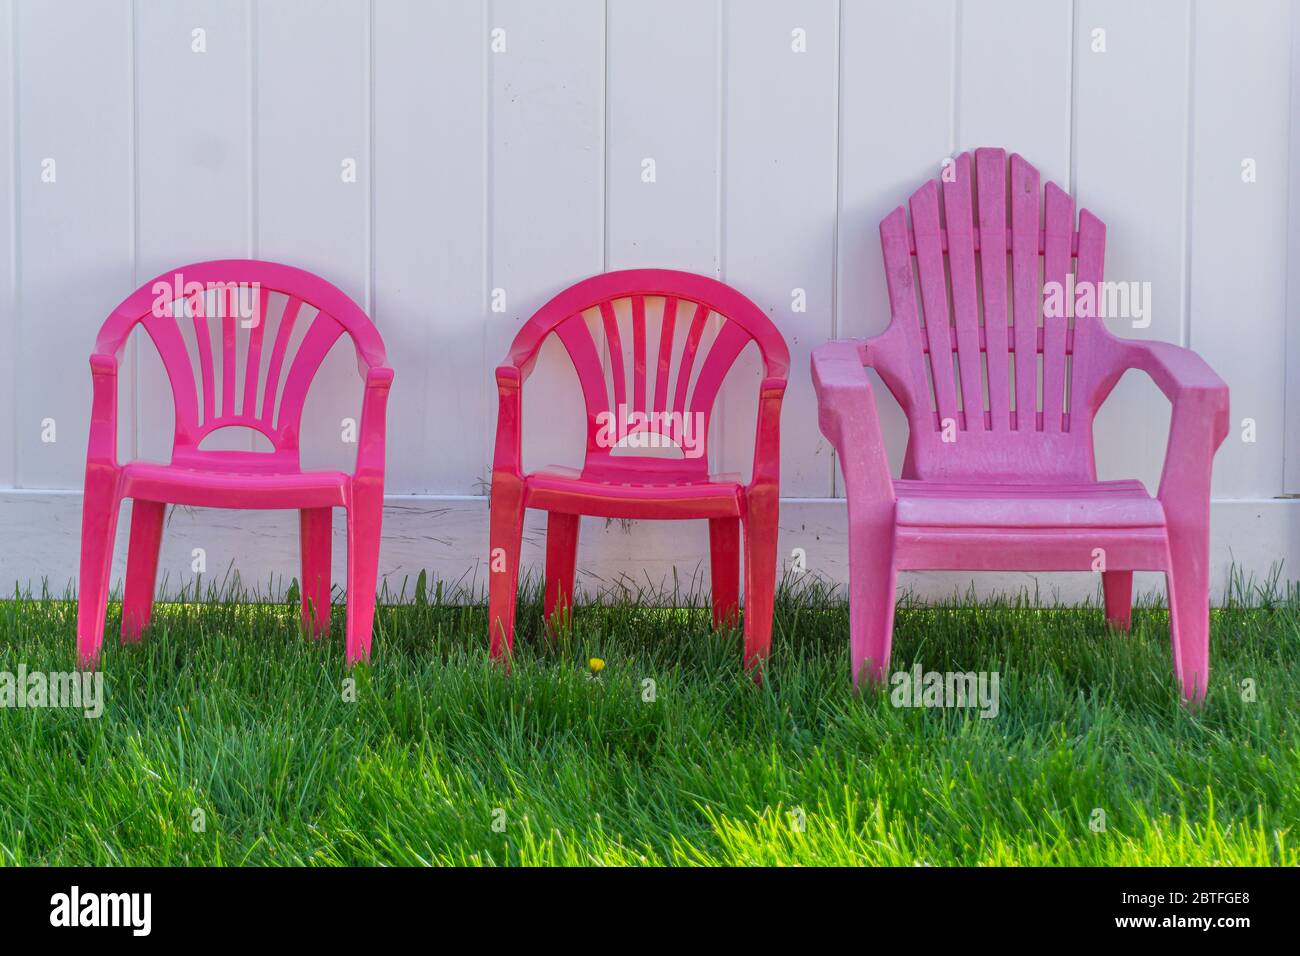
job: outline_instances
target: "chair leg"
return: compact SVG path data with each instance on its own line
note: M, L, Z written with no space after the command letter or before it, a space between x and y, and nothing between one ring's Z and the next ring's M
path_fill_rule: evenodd
M1106 620L1109 627L1122 631L1129 631L1131 626L1132 589L1133 571L1107 571L1102 573L1102 579Z
M383 484L376 481L356 481L353 485L347 516L347 546L346 660L349 666L370 658L383 511Z
M1180 533L1172 525L1169 530L1171 560L1171 569L1167 574L1167 584L1174 669L1185 701L1194 705L1204 699L1207 690L1209 669L1209 583L1208 579L1209 549L1208 535L1205 531Z
M138 641L143 631L150 623L164 523L165 503L135 499L132 503L132 513L121 629L123 643Z
M709 518L711 584L714 628L735 627L739 617L740 522L738 518Z
M573 608L576 560L580 523L580 516L549 511L548 516L546 551L544 617L548 630L552 630L553 614L560 613L560 623L568 621Z
M328 634L330 626L331 602L332 508L300 509L301 593L301 618L304 629L312 638Z
M743 523L745 554L745 606L743 622L745 666L754 668L755 681L761 680L761 663L768 656L773 622L777 559L778 515L777 491L773 486L750 494Z
M79 666L86 669L93 668L97 662L102 642L114 542L120 501L117 496L117 471L103 468L88 468L84 491L80 566L78 588L77 640Z
M509 655L512 649L518 584L520 551L524 518L523 483L515 476L497 476L493 481L490 500L489 565L489 623L490 655L493 659Z
M891 517L888 522L850 522L849 545L850 612L850 660L853 686L857 690L864 678L871 684L883 684L887 680L891 654L895 604L896 578L892 543L894 530Z

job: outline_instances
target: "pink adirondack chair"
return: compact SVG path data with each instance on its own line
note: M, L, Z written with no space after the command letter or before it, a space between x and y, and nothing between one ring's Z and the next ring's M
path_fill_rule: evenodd
M370 655L383 501L386 402L393 376L380 335L363 311L335 286L308 272L281 264L246 259L195 263L159 276L127 297L104 322L91 357L93 404L86 469L78 611L78 655L82 666L94 666L101 647L116 524L122 498L133 501L121 634L124 642L137 640L150 621L166 503L223 508L299 509L302 558L301 600L304 625L315 635L328 632L330 615L331 511L335 506L347 509L348 548L346 641L349 664ZM355 472L302 471L299 458L300 422L310 383L331 348L344 332L352 337L365 386ZM175 428L171 463L117 462L117 367L123 347L137 322L143 325L162 359L174 398ZM270 452L201 450L204 438L230 425L251 429L270 441ZM264 340L271 293L286 297L274 341ZM249 329L245 353L239 354L237 322ZM194 361L181 327L192 320Z
M523 521L526 507L548 511L544 616L548 624L572 606L580 515L649 519L707 519L709 523L714 627L736 622L738 613L740 525L744 525L745 571L744 655L747 666L760 662L769 649L775 589L779 466L779 417L789 366L788 350L778 330L756 305L735 290L711 278L679 271L643 269L600 274L567 288L542 307L520 330L504 363L496 369L499 409L490 509L490 654L498 658L512 649ZM525 475L521 463L521 390L546 336L556 333L574 364L584 396L587 422L585 462L580 471L556 466ZM740 352L753 340L764 362L751 481L743 486L737 476L708 474L708 424L721 384ZM672 437L678 446L693 443L691 455L664 459L634 452ZM619 329L618 314L630 315L632 338L630 353ZM658 327L658 355L647 355L647 326ZM603 346L593 335L589 320L603 331ZM638 414L658 414L654 421L640 421ZM713 325L717 335L702 348Z
M1118 629L1130 627L1133 570L1164 571L1167 579L1175 673L1187 701L1203 699L1208 677L1208 538L1211 461L1228 428L1228 388L1198 355L1172 344L1116 338L1080 296L1073 321L1050 304L1053 287L1066 290L1072 272L1079 290L1102 281L1105 226L1085 209L1075 233L1073 200L1053 183L1045 186L1045 229L1040 228L1039 173L1017 154L1009 159L998 148L958 156L950 183L927 182L910 197L911 225L900 205L880 225L892 320L885 333L865 341L832 341L815 350L811 361L821 429L837 450L847 494L851 591L851 662L855 686L864 671L872 681L883 681L889 664L897 570L1101 570L1106 617ZM1152 498L1139 481L1096 481L1092 433L1094 415L1125 369L1146 372L1172 403L1171 430L1158 494ZM892 482L866 367L874 368L908 416L909 438L901 479Z

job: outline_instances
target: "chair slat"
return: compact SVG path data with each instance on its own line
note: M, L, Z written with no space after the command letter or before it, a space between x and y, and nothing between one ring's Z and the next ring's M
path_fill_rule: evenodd
M174 398L177 430L178 435L198 434L198 399L193 366L176 317L172 314L157 316L150 312L142 322L164 365Z
M297 435L283 435L285 425L299 421L311 382L327 354L345 330L332 316L319 311L302 340L286 375L282 398L276 417L276 426L285 441L296 447Z
M603 300L599 306L604 330L612 377L614 398L614 411L626 404L626 379L621 338L612 302Z
M576 313L557 325L555 330L573 362L583 394L589 420L588 437L588 451L595 449L594 438L597 430L593 424L601 413L617 410L610 408L609 393L605 383L599 351L586 320L581 313Z
M240 411L244 418L257 419L256 397L260 370L262 348L269 302L270 290L264 287L260 291L256 305L257 313L252 317L257 323L251 327L248 352L245 363L245 372L244 391Z
M633 354L633 390L632 403L635 410L645 411L649 410L647 392L647 353L645 303L644 296L632 296Z
M1095 288L1102 282L1106 231L1105 225L1085 208L1079 212L1079 240L1076 264L1076 283L1093 283ZM1070 403L1071 415L1088 415L1090 394L1099 374L1092 364L1093 357L1086 347L1081 346L1074 349L1071 368L1071 394ZM1090 314L1089 316L1075 316L1074 337L1076 343L1085 342L1095 324L1100 324L1101 320Z
M222 418L234 416L237 367L237 336L239 303L238 292L234 287L217 292L219 300L224 298L224 303L219 303L218 312L221 322L223 343L222 348Z
M697 307L690 325L682 356L679 362L675 386L674 402L672 407L673 411L685 412L687 407L686 402L687 391L695 358L709 313L709 307L701 302Z
M207 318L205 302L202 294L196 294L183 301L188 302L191 310L198 354L203 392L202 402L203 408L203 425L211 422L215 417L215 377L210 329Z
M925 324L923 333L928 345L931 379L935 396L937 414L941 423L948 419L959 423L955 385L947 291L947 280L943 254L939 241L939 226L938 185L931 179L910 197L912 226L917 248L917 262Z
M706 427L718 392L727 373L739 354L751 340L749 333L737 323L725 320L703 360L690 400L689 411L693 414L701 414Z
M287 300L280 321L268 366L266 382L264 387L261 413L259 419L265 428L271 428L275 418L277 389L291 335L303 303L301 299L292 297Z
M1035 347L1041 310L1041 285L1039 280L1038 233L1040 201L1039 172L1017 155L1012 155L1010 180L1013 241L1012 256L1013 311L1015 340L1016 428L1022 430L1036 430L1038 407L1038 361Z
M926 344L919 325L910 254L908 250L908 229L904 209L900 206L881 221L880 231L892 321L897 323L903 336L906 358L904 374L910 378L910 389L915 401L923 404L928 413L930 409L930 387L925 375L923 352Z
M1071 304L1058 316L1049 316L1044 296L1043 326L1043 431L1058 432L1065 430L1066 344ZM1070 248L1073 225L1073 199L1053 182L1045 186L1046 225L1043 275L1045 283L1054 282L1065 288L1071 262Z
M979 229L984 250L994 249L992 253L983 250L980 254L980 271L983 297L990 427L993 432L1004 432L1010 429L1010 390L1008 368L1007 274L1005 253L1001 251L1001 238L1006 232L1005 153L1002 149L978 149L976 153L976 175L978 195Z
M985 431L984 400L974 241L974 228L971 189L971 154L967 152L957 157L955 164L955 180L943 182L954 327L954 343L958 358L964 414L964 429Z
M668 391L668 380L671 369L675 331L676 315L678 300L676 296L667 296L664 301L660 339L659 356L656 377L654 410L660 412L667 411Z

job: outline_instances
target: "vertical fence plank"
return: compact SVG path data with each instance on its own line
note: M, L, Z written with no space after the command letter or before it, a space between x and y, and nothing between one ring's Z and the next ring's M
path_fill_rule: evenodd
M1282 0L1265 0L1246 11L1238 4L1214 1L1195 4L1193 79L1189 345L1209 361L1231 388L1232 428L1214 463L1214 494L1219 497L1272 497L1282 492L1286 313L1286 234L1289 91L1281 80L1289 69L1290 32L1286 27L1290 5ZM1254 422L1254 442L1243 425L1245 418Z
M18 306L17 266L18 259L17 228L15 145L14 136L16 93L14 82L17 48L14 0L0 0L0 22L6 35L0 41L0 307L7 318L0 318L0 327L9 337L10 345L0 351L0 417L0 488L15 486L16 371L20 364L14 345L13 335L17 332Z
M70 0L55 10L44 3L19 2L17 9L18 156L19 330L14 344L20 360L16 372L17 486L75 490L82 485L90 404L90 377L87 362L99 325L131 288L133 200L132 140L131 7L125 0ZM129 401L119 407L119 437L129 439L132 425ZM132 368L128 362L121 374L127 399Z
M720 269L718 224L719 219L721 120L721 0L668 0L657 4L609 3L606 34L605 267L611 270L634 268L675 268L717 277ZM621 337L627 350L639 340L649 357L646 387L652 402L659 385L661 360L676 372L671 356L682 353L694 308L675 310L671 338L662 337L663 315L661 304L643 302L638 306L621 306ZM655 544L655 522L642 523L628 533L621 527L589 518L582 531L583 557L600 548L633 565ZM674 531L680 547L707 553L707 531L703 522L690 522ZM606 561L591 567L584 558L582 577L589 583L610 579ZM665 403L674 380L662 372ZM642 316L642 334L638 340L633 312ZM637 396L635 371L630 377L631 394ZM612 369L619 367L612 354L607 360Z
M486 62L489 40L485 7L474 0L388 0L375 4L374 122L375 156L373 316L384 336L396 377L388 418L391 451L386 484L390 493L479 493L490 466L490 439L486 419L491 363L501 356L485 354L485 335L493 316L487 309L484 281L486 223Z
M1286 384L1285 388L1284 415L1286 438L1284 490L1288 495L1300 495L1300 325L1294 317L1300 312L1300 188L1295 184L1300 183L1300 112L1300 15L1293 6L1290 12L1291 56L1290 69L1290 130L1288 212L1288 252L1286 310L1290 320L1287 324Z
M491 259L489 284L494 296L504 298L504 312L490 312L486 341L490 365L502 359L519 327L551 296L573 282L602 270L604 223L604 5L598 0L579 0L566 4L562 18L551 7L521 0L499 0L493 5L491 27L501 52L489 52L491 80ZM584 409L577 379L562 347L552 336L524 390L524 466L530 470L552 463L581 465L585 445ZM491 435L495 427L495 399L484 425Z
M296 1L256 5L255 31L257 92L256 173L257 179L256 256L287 263L318 273L367 308L369 285L370 142L369 5L343 0ZM332 467L352 470L357 445L346 443L343 419L359 420L361 389L352 342L345 337L336 344L314 380L303 414L302 441L304 467Z
M1075 160L1076 208L1090 209L1107 224L1106 281L1149 284L1151 300L1143 303L1143 315L1108 317L1104 322L1115 335L1183 343L1186 314L1186 262L1189 2L1180 0L1135 4L1114 0L1085 0L1079 5L1074 49L1076 81ZM1126 373L1096 418L1094 440L1100 478L1140 478L1153 493L1158 484L1169 423L1169 404L1146 375Z
M164 271L199 260L248 256L252 183L250 164L249 23L248 6L211 0L147 0L136 4L135 27L137 48L145 52L136 61L138 172L136 285ZM172 395L164 367L148 337L137 332L138 392L138 451L142 458L167 461L171 448L174 416ZM227 435L223 447L252 448L249 434Z
M720 122L719 53L720 0L673 0L654 4L613 4L609 6L607 89L608 268L613 269L645 267L675 268L717 276L718 268L719 126Z
M956 147L958 151L986 146L1005 148L1008 153L1018 153L1038 169L1042 177L1070 189L1071 59L1072 7L1070 0L968 0L959 5L959 32L957 58Z
M884 218L928 178L936 176L953 150L954 44L957 17L952 0L925 0L919 3L846 3L842 28L842 84L839 134L841 183L838 225L836 337L861 337L879 334L889 325L890 315L878 225ZM888 457L896 476L901 468L907 437L906 417L877 377L874 385Z
M815 427L816 405L809 372L810 349L831 336L833 326L835 235L838 159L836 146L839 6L831 0L728 2L725 9L724 279L748 296L775 321L790 347L791 371L783 407L781 445L781 482L783 496L829 497L833 489L830 449ZM752 461L760 364L751 347L741 358L723 393L723 466L749 474Z

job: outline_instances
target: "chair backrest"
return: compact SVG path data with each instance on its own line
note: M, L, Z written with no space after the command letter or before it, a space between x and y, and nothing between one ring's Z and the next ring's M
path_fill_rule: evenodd
M752 301L725 284L705 276L673 270L639 268L596 275L563 290L537 311L517 336L510 355L522 365L533 362L543 339L554 331L565 347L582 386L587 420L586 468L612 475L654 475L664 480L695 479L708 475L707 446L711 416L724 378L743 349L752 341L758 346L766 378L788 378L789 352L777 328ZM664 448L680 450L680 456L667 458L646 451Z
M339 289L314 274L286 265L258 260L219 260L191 264L163 273L126 298L105 322L97 341L97 351L117 355L136 323L143 326L157 349L169 379L175 406L173 463L197 463L214 454L242 456L249 468L280 466L284 461L298 462L301 415L311 382L335 342L345 333L352 338L361 368L385 364L384 344L376 328L362 310ZM268 439L272 452L208 452L198 447L209 434L227 427L251 429Z
M1074 315L1075 289L1100 288L1105 244L1105 224L1083 209L1075 232L1073 200L1064 190L1049 182L1041 203L1039 172L1017 154L1008 159L1002 149L980 149L960 156L910 197L911 225L902 205L882 220L880 231L891 310L891 325L872 345L871 362L905 410L911 428L903 477L1003 481L1053 479L1091 480L1096 477L1091 430L1094 411L1114 381L1094 358L1112 338L1094 311Z

